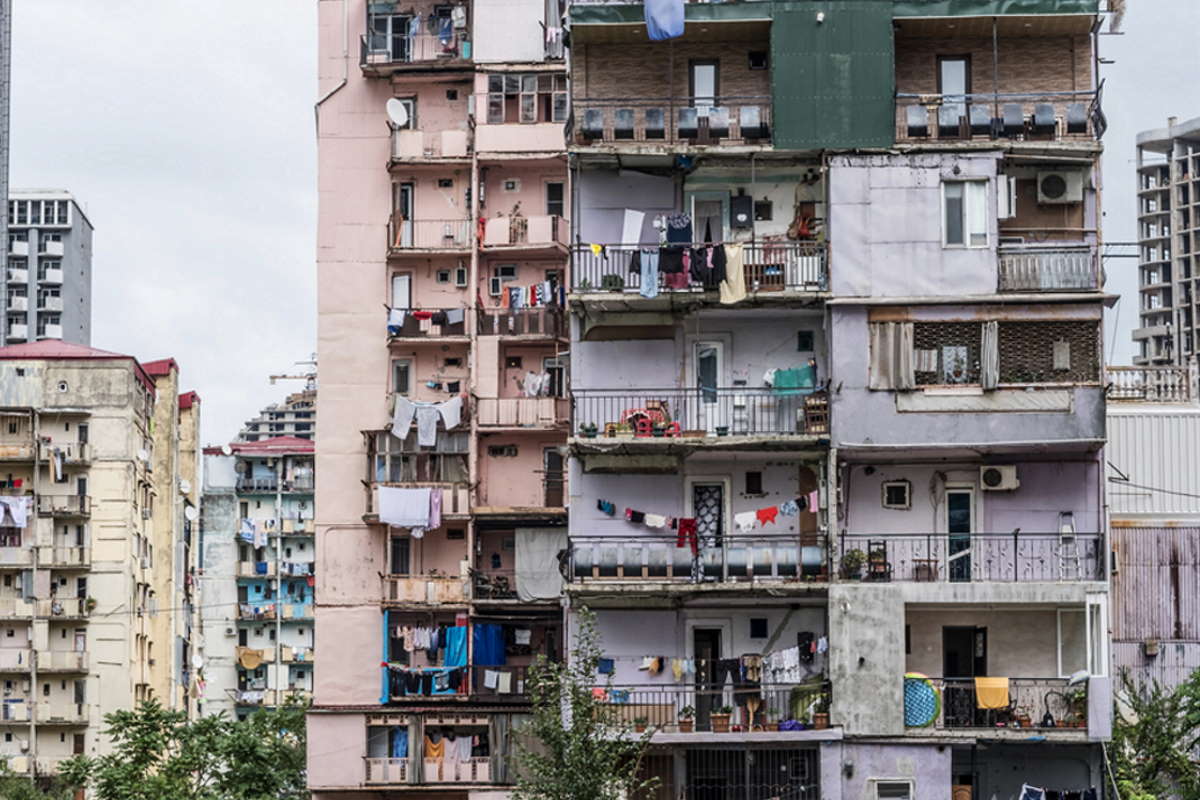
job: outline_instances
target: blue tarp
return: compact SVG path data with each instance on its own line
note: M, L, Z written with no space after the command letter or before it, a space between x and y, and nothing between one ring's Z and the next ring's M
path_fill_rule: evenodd
M685 22L684 0L644 0L644 13L649 39L653 41L659 41L682 36L684 32Z
M445 650L444 667L467 666L467 626L446 628L445 641Z
M476 623L474 627L473 644L474 649L473 659L475 666L498 666L506 664L503 630L502 625L491 623Z

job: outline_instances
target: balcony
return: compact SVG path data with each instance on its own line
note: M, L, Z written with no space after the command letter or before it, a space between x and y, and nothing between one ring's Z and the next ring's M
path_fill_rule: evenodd
M39 271L38 278L39 282L48 283L59 284L63 283L63 270L55 268L48 268Z
M311 701L311 692L304 689L293 689L279 690L259 688L237 690L234 698L237 705L242 706L272 706L283 705L290 701L307 702Z
M523 217L493 217L482 220L484 236L481 244L485 250L508 253L513 252L532 253L536 251L565 251L569 240L568 221L564 218L556 215Z
M757 300L785 299L800 294L808 294L826 291L828 283L827 265L827 244L815 241L746 242L743 247L744 279L747 292ZM692 279L683 284L672 285L667 274L659 272L657 292L643 292L642 273L629 267L635 252L656 249L652 246L633 244L607 244L598 255L587 245L575 245L572 250L571 292L582 295L603 294L602 300L616 294L623 300L639 301L648 294L689 294L708 300L716 300L716 285ZM702 242L691 247L706 247Z
M61 240L56 241L47 239L43 237L39 242L38 251L39 255L57 257L63 256L65 251L64 244Z
M384 603L442 605L465 605L468 598L467 583L463 578L386 575L382 577L382 595Z
M0 441L0 462L30 462L34 460L35 448L32 441L19 441L9 440L7 441Z
M90 516L91 509L90 496L82 495L56 495L38 494L37 499L37 508L40 515L58 518L86 518Z
M256 604L242 603L238 605L237 614L238 621L263 621L276 619L276 606L274 603L264 604Z
M26 672L30 671L31 666L32 650L25 648L0 648L0 673Z
M29 273L28 269L24 268L13 268L11 267L7 269L7 281L10 283L17 283L24 284L28 283Z
M40 449L40 459L45 460L61 456L63 463L70 466L86 466L90 464L93 458L93 450L91 444L84 442L66 442L42 441Z
M11 698L6 694L5 701L0 708L0 718L5 724L30 722L31 717L31 705L27 695L16 699Z
M617 446L652 451L667 451L698 446L735 448L749 444L768 449L795 447L796 441L787 441L780 437L828 437L828 401L825 393L810 386L791 389L777 389L766 387L632 389L581 389L573 391L574 426L596 425L596 437L575 438L573 442L580 448L604 450Z
M36 600L36 613L38 617L45 617L63 619L86 619L94 602L90 603L88 598L49 598Z
M39 550L39 566L63 569L90 569L90 547L84 546L41 546Z
M652 742L677 743L707 741L707 734L720 733L726 742L734 739L730 734L779 730L780 723L787 721L801 724L791 731L799 738L808 730L818 731L827 729L830 684L819 679L803 683L773 682L765 678L761 683L744 681L738 673L727 677L716 662L697 659L695 663L697 678L694 682L642 684L627 684L620 681L592 688L610 708L618 720L646 727L655 733ZM729 708L732 712L720 713L721 708ZM678 740L671 734L683 734Z
M667 145L682 145L726 150L757 149L770 146L772 131L772 99L768 96L725 96L714 99L706 97L592 99L579 97L572 102L577 125L574 144L581 149L603 147L607 149L632 150L661 148Z
M1111 366L1106 368L1108 383L1107 399L1111 401L1157 403L1194 403L1200 400L1200 386L1198 382L1198 373L1195 367L1133 367Z
M999 275L998 292L1058 292L1095 291L1100 288L1095 249L1087 245L1043 247L1016 247L1001 245L998 251Z
M39 703L37 707L36 718L38 725L55 726L72 726L87 725L89 721L87 706L83 704L43 704Z
M389 341L448 340L468 341L465 309L461 307L451 308L392 308L387 311L387 332Z
M64 307L62 296L41 296L38 301L38 311L62 312Z
M513 309L482 308L477 311L477 333L481 336L494 336L533 341L549 339L566 339L569 335L566 316L560 307L553 306Z
M508 429L523 428L543 430L565 428L569 420L569 401L564 398L547 397L535 398L482 398L476 401L477 407L478 423L480 427Z
M39 338L44 338L61 339L63 335L63 328L61 324L48 323L44 325L39 324L37 333Z
M275 566L273 562L265 561L252 561L248 562L239 562L238 566L237 575L240 578L262 578L275 576Z
M407 254L427 254L448 252L463 253L469 252L473 243L470 219L428 220L413 220L395 216L389 223L387 229L387 244L390 255L395 256Z
M641 536L632 538L611 536L572 536L569 545L570 580L574 584L628 583L643 585L654 583L710 584L805 583L828 581L827 555L824 534L812 533L780 536L726 536L718 542L699 541L696 554L687 544L680 546L675 536Z
M37 662L39 672L57 672L70 673L87 672L89 668L89 660L87 651L71 651L37 650Z
M1008 678L1007 702L1000 708L982 708L974 679L922 678L905 678L905 717L909 733L926 736L931 728L936 731L975 730L997 731L1016 724L1022 729L1035 729L1042 734L1067 728L1086 728L1087 683L1072 687L1066 678ZM914 724L927 721L928 713L922 702L922 695L930 696L930 686L941 700L938 715L926 725ZM1054 726L1043 725L1044 717L1048 714L1054 719ZM1023 731L1016 731L1018 738L1031 735ZM984 705L992 705L995 698L988 698Z
M24 312L28 310L29 306L28 297L10 294L7 299L7 310L11 312Z
M360 67L365 77L384 77L407 70L436 68L445 69L460 69L470 65L470 43L465 29L452 30L445 34L419 33L415 34L399 33L389 36L374 34L365 34L360 37Z
M15 618L19 619L32 617L34 610L34 601L28 598L14 597L2 597L0 600L0 618L10 619Z
M28 325L24 323L10 323L8 330L8 339L11 341L25 341L28 337Z
M407 129L393 130L391 157L393 164L407 164L427 162L439 163L452 162L469 162L471 150L468 130L453 130L427 131Z
M1072 141L1088 142L1099 138L1106 127L1097 92L1064 91L1035 94L1021 93L975 94L950 97L937 94L898 93L896 101L897 123L897 142L952 142L957 145L969 140Z
M27 257L30 253L28 240L10 240L9 245L9 254L12 256Z
M497 757L475 757L465 761L438 761L423 759L420 765L421 771L418 778L416 759L404 758L364 758L365 770L364 783L368 785L399 785L412 783L433 784L490 784L496 782L493 778L498 768Z
M1105 577L1104 536L1098 533L1061 534L1013 532L963 534L927 533L905 534L841 534L839 562L855 549L865 556L865 566L851 574L843 571L842 578L879 581L950 583L1013 582L1072 582L1103 581Z
M315 480L311 477L296 479L286 479L281 482L274 476L260 477L239 476L236 481L236 491L250 493L273 493L280 491L287 493L293 492L310 493L315 489Z
M22 547L2 547L0 550L0 569L13 569L32 566L33 554L32 548Z
M441 507L442 518L453 517L466 517L470 512L470 486L466 483L397 482L378 484L388 486L398 486L404 488L430 488L442 492ZM379 506L376 492L372 491L370 509L367 517L374 517Z

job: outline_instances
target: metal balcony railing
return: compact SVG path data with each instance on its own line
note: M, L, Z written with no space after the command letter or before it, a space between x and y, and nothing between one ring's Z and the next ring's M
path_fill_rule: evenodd
M772 99L767 96L689 97L661 98L578 98L573 101L576 141L580 145L655 145L684 143L711 146L745 144L770 144L772 131Z
M563 338L569 336L566 315L562 309L556 306L514 309L498 309L494 308L480 309L477 313L477 334L482 335Z
M452 308L392 308L387 311L387 333L389 338L403 338L407 339L451 337L463 337L467 336L466 321L466 310L460 307Z
M748 242L743 244L743 271L745 287L750 292L812 292L825 291L828 285L827 262L827 244L816 241L780 241L776 242ZM642 291L642 273L639 265L633 265L633 253L649 252L659 250L658 246L622 243L601 245L601 251L597 254L590 245L576 245L572 249L571 291L580 294L603 293L622 293L637 295ZM685 280L658 270L658 293L700 293L717 290L717 283L690 275ZM708 247L704 242L688 245L672 245L689 249Z
M577 431L584 424L596 424L600 437L627 435L634 438L655 435L685 439L694 437L719 436L803 435L809 433L805 411L807 399L820 397L817 386L794 389L776 389L759 387L632 389L579 389L572 392L573 426ZM669 429L646 432L646 422L652 427L663 422ZM812 434L828 433L827 425L822 432L814 421Z
M1099 91L1065 91L1037 93L1012 93L955 95L898 93L896 99L898 141L957 140L974 138L1046 140L1087 139L1100 138L1107 126L1101 107Z
M360 37L360 67L366 72L411 64L466 61L464 54L465 31L452 29L449 34L406 33L389 36L365 34Z
M466 761L456 761L425 759L407 758L364 758L365 767L364 783L370 785L396 785L412 783L435 784L486 784L499 783L500 756L473 757Z
M84 517L90 516L90 496L82 495L56 495L38 494L37 499L38 514L44 515L69 517L71 516Z
M384 575L382 579L382 596L385 603L412 603L436 605L441 604L464 604L468 597L467 581L459 577L441 577L394 575Z
M634 582L721 582L822 581L828 578L826 539L822 533L766 536L727 535L719 538L699 535L695 553L687 540L682 542L678 536L572 536L569 545L569 573L571 581L577 583L613 581Z
M387 247L393 252L409 250L424 251L458 251L470 249L473 241L470 219L424 220L413 220L402 217L393 217L389 222L387 229Z
M280 489L284 492L296 492L313 491L315 487L315 482L313 478L285 479L281 483L275 476L263 477L255 477L239 476L236 481L236 491L251 492L274 492Z
M1018 533L974 533L968 534L922 533L895 534L844 533L840 535L839 568L841 578L878 581L976 583L983 582L1062 582L1101 581L1105 579L1104 536L1098 533L1078 533L1071 535L1051 533ZM849 556L849 560L865 562L859 569L846 570L847 555L854 551L862 555Z
M1109 400L1132 402L1167 403L1194 403L1200 400L1200 389L1197 369L1193 367L1141 367L1112 366L1105 368L1109 384L1107 396Z
M1002 708L981 708L974 679L951 679L935 677L928 679L940 696L940 712L932 725L935 729L992 729L1017 723L1022 727L1044 728L1043 721L1048 713L1053 720L1055 728L1086 727L1086 683L1071 688L1065 678L1009 678L1008 705ZM911 732L918 733L927 730L927 727L908 727Z
M488 248L504 248L513 249L550 247L557 245L565 247L569 241L568 220L558 215L537 215L524 217L501 217L481 218L482 238L481 244Z
M998 250L1000 292L1092 291L1099 289L1099 278L1095 249L1087 245L1074 246L1018 247L1002 245Z
M548 428L565 426L569 420L569 402L566 398L548 397L523 398L481 398L476 401L478 422L480 426L496 427L515 427Z

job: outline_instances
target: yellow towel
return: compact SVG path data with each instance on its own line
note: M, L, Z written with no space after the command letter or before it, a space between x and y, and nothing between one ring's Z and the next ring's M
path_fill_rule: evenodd
M1009 677L975 677L974 682L978 709L1004 709L1010 705L1009 694Z

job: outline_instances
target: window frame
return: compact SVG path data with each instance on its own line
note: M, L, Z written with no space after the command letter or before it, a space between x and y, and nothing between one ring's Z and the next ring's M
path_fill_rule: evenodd
M975 250L988 248L991 243L991 234L988 211L990 205L988 188L991 180L984 178L958 178L941 180L941 237L943 249L952 249ZM962 242L950 242L949 237L947 187L952 184L963 186L961 220ZM972 243L973 232L971 228L976 202L983 202L982 221L982 243L976 244ZM982 187L982 192L973 192L969 187Z
M910 778L872 778L870 781L872 785L872 796L873 800L896 800L894 796L889 795L883 796L880 795L880 789L885 786L897 786L902 784L907 787L907 800L913 800L916 796L915 781Z
M404 396L408 396L412 390L413 358L393 358L391 361L391 372L390 376L392 385L392 392ZM399 385L397 370L403 368L406 372L405 386L402 389Z

